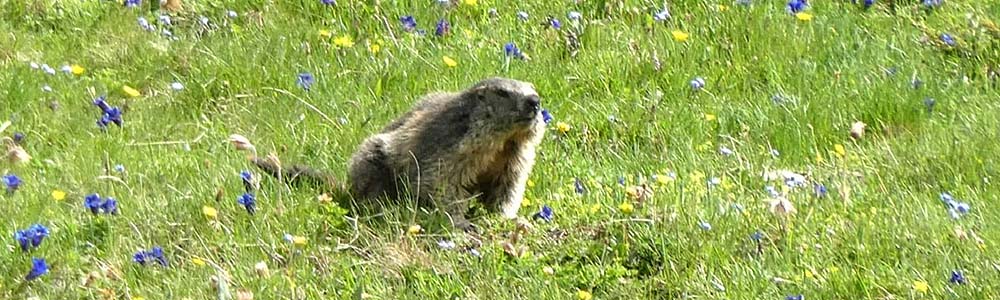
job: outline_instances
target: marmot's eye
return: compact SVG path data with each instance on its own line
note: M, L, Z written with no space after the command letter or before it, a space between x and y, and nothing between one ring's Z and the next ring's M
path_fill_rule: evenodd
M509 91L505 90L497 90L496 93L499 97L504 98L510 98L511 95Z

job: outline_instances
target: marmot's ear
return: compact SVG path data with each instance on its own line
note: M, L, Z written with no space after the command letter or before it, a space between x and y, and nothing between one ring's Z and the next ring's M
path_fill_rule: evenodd
M470 92L475 98L477 100L481 101L485 99L488 92L489 88L485 86L480 86L471 89Z

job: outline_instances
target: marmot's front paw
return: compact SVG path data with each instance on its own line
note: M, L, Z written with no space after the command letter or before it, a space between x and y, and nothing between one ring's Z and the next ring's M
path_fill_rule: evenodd
M460 229L467 233L478 233L478 226L466 220L461 220L463 221L455 221L454 225L456 229Z

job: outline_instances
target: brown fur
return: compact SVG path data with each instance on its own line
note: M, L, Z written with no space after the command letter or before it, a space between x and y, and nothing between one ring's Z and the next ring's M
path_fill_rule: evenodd
M538 94L530 83L506 78L488 78L463 91L451 93L432 93L420 100L407 112L362 142L349 161L349 180L348 191L355 200L364 202L382 198L397 199L405 192L416 197L424 203L433 203L451 215L454 226L468 230L474 227L465 217L470 200L477 199L491 211L500 213L507 218L516 218L525 189L527 178L535 162L535 151L544 134L544 123L542 119ZM278 166L260 159L255 159L256 164L273 175L284 174L290 180L297 178L318 178L322 182L335 182L327 175L298 165L279 173Z

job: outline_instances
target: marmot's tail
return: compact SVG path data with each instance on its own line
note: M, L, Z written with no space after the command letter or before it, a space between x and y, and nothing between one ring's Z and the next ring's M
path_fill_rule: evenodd
M326 190L333 191L341 191L343 188L333 175L305 166L300 165L280 166L274 162L263 158L255 157L250 157L255 165L275 178L279 178L290 184L294 185L302 182L306 182Z

